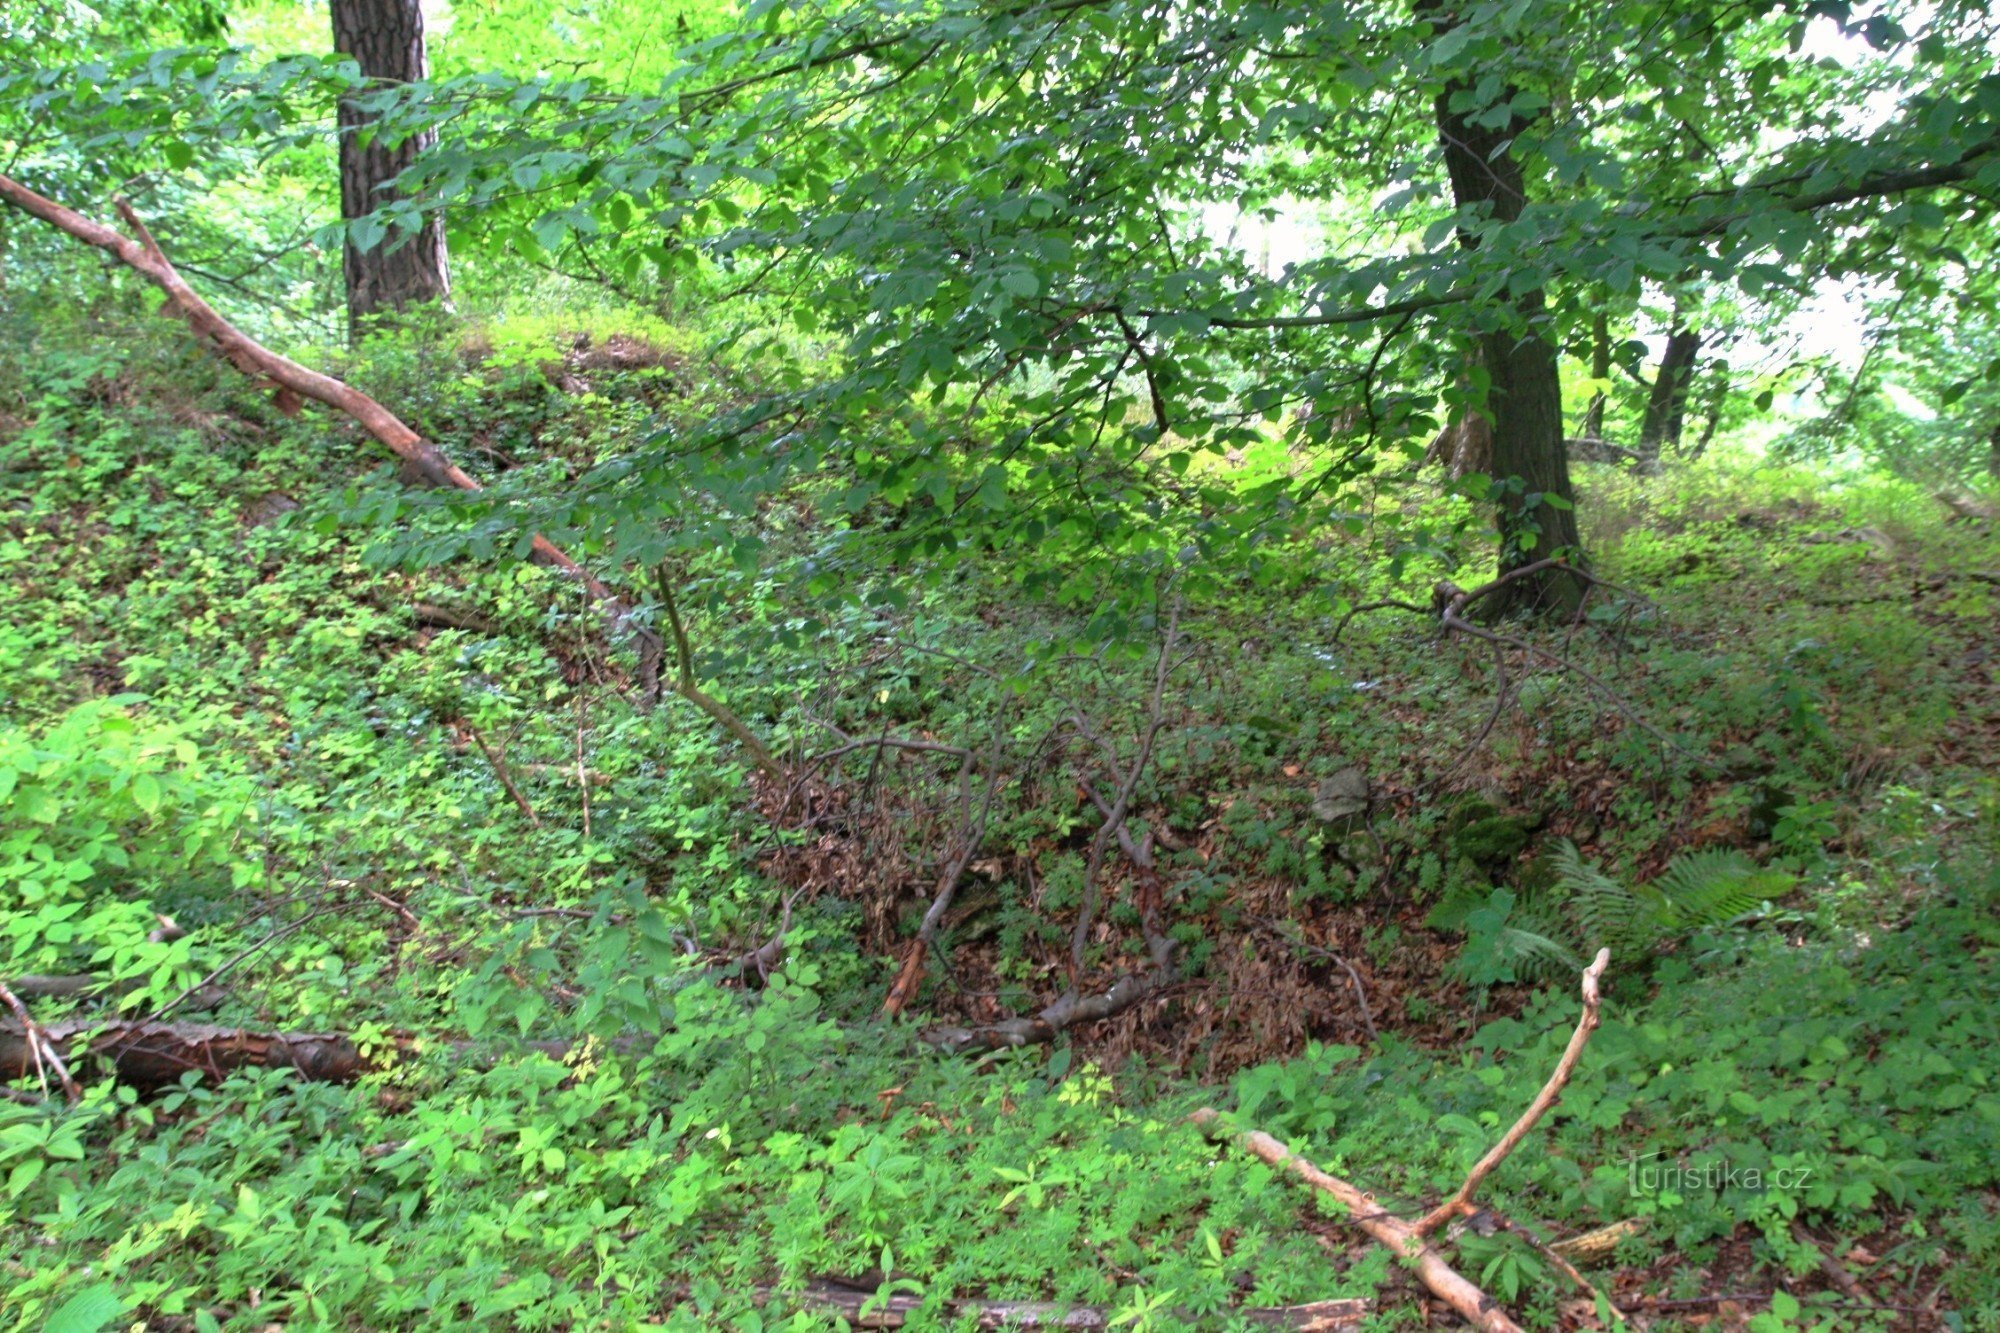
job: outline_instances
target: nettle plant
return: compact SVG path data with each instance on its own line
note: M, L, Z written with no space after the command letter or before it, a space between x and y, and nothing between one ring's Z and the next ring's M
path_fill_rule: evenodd
M122 990L120 1005L133 1008L191 981L193 937L161 928L164 911L208 885L238 889L254 886L262 877L262 863L235 855L238 841L254 820L254 789L246 778L214 769L184 727L144 712L142 696L127 694L89 701L73 708L43 732L0 723L0 902L7 910L0 931L0 974L95 972Z

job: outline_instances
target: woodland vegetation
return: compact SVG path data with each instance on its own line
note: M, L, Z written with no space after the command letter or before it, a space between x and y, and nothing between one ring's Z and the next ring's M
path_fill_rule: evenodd
M1785 0L1272 0L1207 6L1170 0L4 0L0 49L0 1326L22 1329L589 1328L2000 1329L2000 21L1984 4Z

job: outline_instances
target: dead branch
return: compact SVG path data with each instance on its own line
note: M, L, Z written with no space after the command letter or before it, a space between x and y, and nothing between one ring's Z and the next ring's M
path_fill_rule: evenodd
M673 592L666 568L663 564L654 571L662 609L668 620L675 660L675 670L671 679L663 675L656 683L667 687L695 706L738 742L761 772L775 781L784 782L791 776L765 744L736 712L701 689L695 675L691 645Z
M1962 520L1989 521L2000 519L2000 507L1977 496L1945 490L1940 490L1934 493L1936 499L1950 511L1954 519Z
M479 731L468 723L465 728L469 736L482 752L496 778L532 827L541 828L542 824L537 814L515 782L506 764L504 755L488 742Z
M733 963L746 988L750 987L754 978L756 985L760 987L768 982L771 972L775 970L784 957L786 936L789 930L794 905L802 890L796 890L783 900L779 927L765 943L737 956Z
M1412 1263L1425 1286L1482 1333L1522 1333L1522 1329L1488 1295L1448 1265L1413 1226L1387 1212L1373 1196L1325 1172L1267 1132L1234 1130L1215 1109L1201 1108L1190 1119L1211 1137L1226 1137L1270 1165L1288 1171L1315 1188L1334 1197L1347 1211L1351 1221L1400 1257Z
M428 603L419 602L412 606L413 617L418 624L438 628L452 628L490 635L497 635L503 632L497 623L480 614Z
M1473 1212L1470 1199L1480 1183L1517 1147L1548 1109L1555 1104L1570 1079L1593 1032L1598 1028L1601 1017L1599 985L1610 958L1610 949L1601 949L1582 977L1583 1010L1577 1026L1557 1066L1536 1097L1505 1135L1476 1163L1455 1195L1422 1218L1410 1230L1419 1238L1453 1218Z
M947 1054L973 1053L1026 1046L1048 1041L1071 1027L1118 1016L1158 993L1162 986L1152 977L1131 973L1121 976L1107 991L1089 997L1070 991L1037 1014L974 1027L940 1027L924 1032L922 1041Z
M0 175L0 199L123 262L167 293L169 307L239 372L273 388L283 400L312 399L347 415L410 466L410 470L434 486L476 492L484 488L433 445L368 394L262 347L218 314L180 276L129 204L119 200L118 212L139 237L137 241L38 194L5 175ZM532 539L535 558L572 576L617 615L626 610L607 588L563 551L539 534Z
M1071 941L1072 996L1083 971L1088 940L1101 899L1101 871L1108 847L1122 830L1138 786L1150 762L1158 735L1164 724L1164 691L1173 668L1182 604L1178 594L1173 598L1155 669L1153 685L1147 704L1147 722L1141 735L1138 751L1129 770L1116 773L1120 783L1093 841L1085 869L1083 899ZM1089 731L1080 714L1074 719L1079 731L1087 735Z
M1002 782L999 758L1005 715L995 721L990 751L987 760L987 780L976 820L968 805L963 811L954 849L941 873L933 898L881 1010L881 1017L896 1018L915 997L922 983L925 961L950 910L959 883L984 839L994 803ZM970 750L964 750L959 778L962 785L968 778L975 757Z
M345 1083L419 1054L428 1044L412 1034L395 1033L365 1051L347 1035L273 1032L151 1020L102 1020L78 1017L35 1027L43 1040L40 1054L59 1053L74 1062L90 1057L107 1062L116 1080L146 1091L175 1084L190 1071L216 1082L239 1068L292 1069L308 1081ZM35 1072L36 1044L18 1021L0 1021L0 1078L13 1079ZM497 1057L510 1050L535 1052L561 1060L573 1043L559 1040L526 1042L513 1047L496 1047L492 1043L459 1040L434 1043L435 1047L465 1055ZM611 1042L612 1049L632 1050L650 1037Z
M1260 918L1252 917L1275 937L1286 943L1317 955L1339 966L1349 978L1363 1024L1373 1042L1379 1046L1381 1039L1366 997L1366 993L1359 973L1343 955L1296 937L1285 931L1276 923Z
M1622 1312L1614 1302L1586 1278L1564 1253L1551 1244L1533 1228L1485 1209L1485 1216L1492 1218L1500 1229L1508 1230L1521 1237L1590 1297L1593 1304L1607 1310L1620 1328L1625 1327Z

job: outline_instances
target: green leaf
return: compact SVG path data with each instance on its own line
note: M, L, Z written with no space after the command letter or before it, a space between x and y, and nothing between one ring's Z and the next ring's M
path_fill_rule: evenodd
M166 143L163 150L170 167L176 170L185 169L194 162L196 155L195 150L186 142L175 140Z
M153 774L141 773L133 779L131 789L134 802L142 811L150 815L158 811L162 798L162 789L159 780Z
M121 1314L125 1306L110 1283L99 1283L73 1296L55 1311L43 1328L43 1333L97 1333Z

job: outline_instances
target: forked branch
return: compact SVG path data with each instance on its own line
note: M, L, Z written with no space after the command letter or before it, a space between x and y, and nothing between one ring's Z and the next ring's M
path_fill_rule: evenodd
M1520 1143L1559 1098L1575 1070L1585 1048L1601 1020L1600 982L1610 958L1610 949L1601 949L1582 977L1583 1010L1578 1025L1556 1067L1536 1097L1505 1135L1476 1163L1457 1192L1414 1225L1414 1233L1421 1237L1452 1219L1473 1212L1470 1200L1477 1187Z
M1373 1196L1346 1181L1330 1175L1274 1137L1261 1131L1234 1129L1215 1109L1201 1108L1190 1119L1212 1137L1225 1137L1270 1165L1286 1170L1317 1190L1330 1195L1345 1208L1354 1224L1412 1265L1426 1287L1481 1333L1522 1333L1522 1329L1487 1294L1450 1266L1422 1237L1412 1225L1390 1214Z

